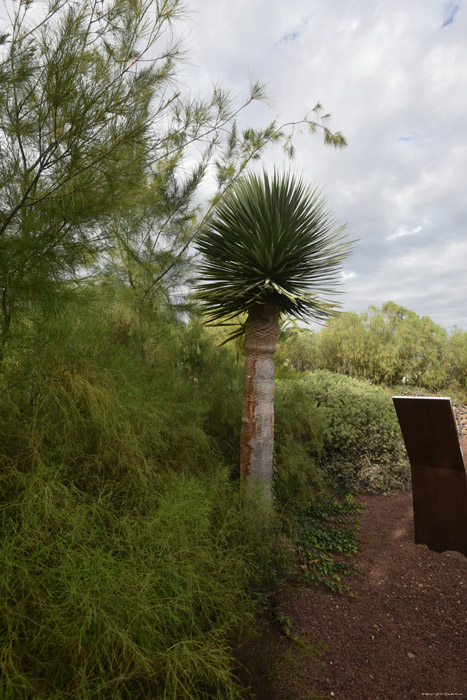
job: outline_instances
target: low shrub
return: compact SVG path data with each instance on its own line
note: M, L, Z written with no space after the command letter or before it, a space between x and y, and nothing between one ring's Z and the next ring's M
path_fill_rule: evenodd
M316 474L328 484L341 485L352 491L384 492L408 488L410 473L400 430L390 395L384 389L372 385L368 382L354 379L322 370L305 373L298 379L284 380L284 386L279 386L279 442L284 431L281 426L290 424L285 431L285 450L276 448L282 455L277 467L284 473L277 475L278 485L291 480L289 473L294 474L295 482L306 478L306 472L311 471L311 483L318 481ZM307 447L308 468L301 468L297 455L301 454L303 444ZM292 449L293 459L286 459ZM297 440L293 448L294 435Z
M260 576L256 562L259 543L264 556L266 541L259 542L244 519L238 496L221 470L215 480L174 475L148 490L136 509L116 508L111 487L102 486L92 498L73 485L65 485L58 475L43 470L25 482L22 496L3 510L0 561L2 576L0 603L1 672L0 695L7 700L25 698L163 698L243 697L236 681L233 646L241 631L253 626L255 607L249 592ZM262 537L271 530L263 524Z
M275 448L274 471L274 491L276 499L282 504L298 499L304 502L308 502L327 489L323 471L318 464L318 460L324 456L324 441L327 424L326 418L310 394L304 381L291 379L276 380L275 395Z
M223 456L233 468L233 475L238 478L239 474L241 421L242 417L242 391L244 358L239 356L239 347L233 342L222 345L228 334L223 328L203 328L202 320L194 318L185 331L183 346L184 350L183 363L184 372L190 382L195 384L198 395L202 398L205 411L203 426L205 433L214 439Z
M240 698L246 695L238 680L235 650L238 639L255 630L257 605L253 593L272 581L277 565L278 520L266 506L246 516L241 493L213 438L204 431L212 409L192 369L184 366L186 328L162 315L147 318L114 301L108 305L64 305L45 319L39 330L26 326L21 342L11 344L0 374L1 539L0 544L0 697L10 700L100 700L128 700L132 698Z

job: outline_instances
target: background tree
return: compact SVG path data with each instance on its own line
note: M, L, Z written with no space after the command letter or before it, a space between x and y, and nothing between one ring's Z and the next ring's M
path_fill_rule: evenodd
M229 94L216 86L206 97L183 95L177 82L181 70L182 52L175 34L176 21L182 16L180 0L66 0L37 3L18 1L11 6L10 24L0 35L0 274L1 344L6 342L14 315L41 299L53 297L92 273L110 273L139 291L146 301L165 294L167 281L174 285L184 271L183 261L198 227L211 206L268 143L281 142L289 149L288 131L273 122L262 129L237 130L237 114L252 101L265 97L263 87L255 82L243 104L237 105ZM195 199L200 183L214 170L218 175L212 201L200 211ZM339 133L333 134L320 120L320 105L305 122L313 129L321 125L326 141L338 146L346 143Z
M455 327L447 340L445 350L443 354L444 368L449 381L464 389L467 388L467 332L457 327Z
M421 317L404 307L390 301L383 304L381 308L371 305L365 313L344 312L330 319L322 330L311 337L307 334L288 337L280 351L281 358L290 356L293 360L289 365L303 371L307 369L325 369L357 378L366 379L378 384L397 385L402 383L421 386L434 390L443 387L450 380L461 387L465 369L463 332L458 328L448 335L444 329L425 316ZM299 361L301 356L310 358L308 364Z
M367 313L362 316L367 330L369 355L369 376L376 382L391 385L399 384L403 381L433 388L441 386L444 380L442 369L442 350L446 337L446 332L427 317L419 317L416 313L390 301L382 305L381 309L372 306Z
M286 328L280 335L281 341L278 345L275 361L277 368L283 366L292 368L301 372L317 369L321 366L318 345L319 334L308 329L290 328Z
M322 368L354 377L361 377L365 376L368 355L367 342L364 324L361 318L355 312L345 312L330 320L319 334L317 343Z
M74 278L95 259L102 246L102 223L116 207L127 204L140 186L151 148L150 127L155 115L150 101L159 83L172 74L177 48L169 39L163 60L136 71L131 67L157 41L163 39L166 23L162 14L150 21L147 14L148 2L83 3L66 0L62 3L50 2L41 18L34 3L17 2L14 9L1 63L0 100L0 140L1 158L0 181L0 285L2 304L2 336L6 339L15 310L48 293L51 287L56 291L64 279ZM167 13L175 10L167 4Z
M345 239L342 228L334 229L334 221L320 192L306 186L303 180L287 175L280 177L276 172L273 177L252 175L240 181L219 206L197 239L196 247L203 256L203 262L199 267L200 282L195 296L203 302L211 323L227 323L245 314L246 322L234 336L244 332L246 353L243 389L243 409L241 443L241 473L244 478L253 477L263 482L267 494L271 497L272 485L274 406L274 355L279 329L279 320L283 313L302 320L321 321L336 311L336 304L329 301L338 281L342 262L349 253L349 244Z

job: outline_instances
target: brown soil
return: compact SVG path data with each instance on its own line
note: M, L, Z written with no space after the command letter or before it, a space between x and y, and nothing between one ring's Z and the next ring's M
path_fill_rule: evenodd
M411 493L397 492L388 495L359 497L368 505L359 517L361 549L358 559L360 574L347 581L356 597L340 596L318 588L296 587L282 590L276 595L277 611L290 620L291 632L320 652L318 661L283 634L277 641L276 653L279 657L273 690L268 690L266 697L272 700L309 700L313 698L328 698L334 700L412 700L433 697L467 698L467 558L457 553L436 553L413 543L413 517ZM463 443L467 455L467 440Z

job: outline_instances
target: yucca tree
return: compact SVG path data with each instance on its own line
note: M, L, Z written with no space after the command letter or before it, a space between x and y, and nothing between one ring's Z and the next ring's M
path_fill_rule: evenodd
M196 297L203 302L210 323L225 325L246 316L246 320L232 337L245 333L246 358L244 371L241 443L241 473L244 478L258 479L264 484L266 495L272 496L274 409L274 357L281 315L305 321L322 321L335 312L339 305L330 300L341 277L341 264L350 251L350 245L341 228L337 228L321 192L306 185L302 178L275 173L271 178L264 172L262 177L254 174L239 181L219 205L214 214L197 238L197 249L202 255Z

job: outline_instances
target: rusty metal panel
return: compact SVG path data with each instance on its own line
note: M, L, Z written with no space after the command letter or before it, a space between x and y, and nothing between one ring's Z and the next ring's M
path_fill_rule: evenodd
M465 472L464 462L456 427L450 398L426 397L403 397L395 396L393 400L409 457L411 463Z
M448 550L460 551L467 557L467 480L464 459L456 428L451 402L450 398L414 397L392 397L401 428L411 465L415 536L415 544L425 544L432 550L441 552Z
M453 470L441 469L419 465L412 465L412 486L414 517L415 544L426 544L430 549L440 552L448 550L460 551L467 557L467 498L465 474Z

